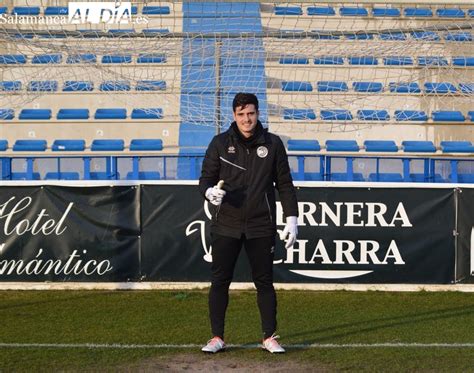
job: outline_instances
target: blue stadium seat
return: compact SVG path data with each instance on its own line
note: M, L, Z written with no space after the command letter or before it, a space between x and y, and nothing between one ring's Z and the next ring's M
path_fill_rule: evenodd
M159 29L154 28L150 29L143 29L142 32L143 33L145 37L155 37L155 36L169 33L169 29Z
M349 60L349 64L352 65L378 65L378 63L377 58L369 56L364 56L366 57L350 57Z
M469 16L474 18L474 9L470 9L469 8L468 13Z
M447 66L448 62L447 58L443 57L429 56L421 56L423 57L418 57L418 65L421 66Z
M130 91L131 87L130 82L128 81L105 81L100 84L99 89L101 91Z
M28 92L29 91L40 92L53 92L57 91L58 87L58 82L56 81L30 81L27 87Z
M93 82L89 81L66 81L64 82L63 91L66 92L70 92L89 91L93 91Z
M339 120L346 121L351 120L354 118L349 110L339 109L335 109L333 110L321 110L320 114L322 120L332 120L341 121Z
M56 6L49 6L45 8L44 13L45 16L53 16L68 15L68 7Z
M47 120L51 119L52 113L51 114L51 109L22 109L20 113L19 118L21 120Z
M364 179L363 174L359 173L353 173L351 178L348 173L332 173L328 175L329 181L341 182L352 181L364 181Z
M326 143L326 150L329 151L338 151L353 152L357 152L359 151L359 147L356 141L354 140L326 140L325 145Z
M379 38L382 40L395 40L397 41L406 40L406 36L404 33L398 32L384 32L379 34Z
M138 178L136 178L134 173L132 172L128 172L126 176L127 181L128 180L160 180L161 177L159 172L153 171L140 171L138 174Z
M353 82L352 86L355 92L368 92L372 93L383 92L383 84L379 82Z
M290 139L287 143L287 147L288 151L320 151L321 149L318 140L306 140L294 139Z
M141 81L137 81L135 89L138 91L157 91L166 90L166 82L162 80L139 80Z
M90 180L115 180L120 179L120 173L114 174L110 174L106 172L90 172Z
M471 142L472 141L441 141L440 145L443 153L456 153L461 152L474 153L474 147Z
M316 119L316 115L313 109L284 109L283 114L283 119L288 120L312 120Z
M36 16L40 14L40 8L36 6L15 6L10 14L14 15L29 16Z
M339 10L340 15L343 16L349 16L351 17L356 16L367 17L368 13L367 9L360 7L341 7Z
M0 7L0 14L7 14L8 12L8 8L6 7Z
M424 111L406 110L396 110L395 113L395 119L398 121L425 121L429 120L427 115Z
M109 29L107 32L113 35L117 35L121 36L132 33L135 33L135 30L133 29Z
M282 81L281 83L282 91L301 91L310 92L313 90L312 86L310 82L296 81Z
M15 181L24 180L40 180L41 178L39 173L37 172L33 172L31 177L29 176L27 172L12 172L11 175L11 180L17 180Z
M434 178L430 175L426 175L423 173L410 173L409 176L409 181L412 182L428 182L443 183L447 181L439 174L434 174Z
M57 119L60 120L85 120L89 119L89 109L67 109L63 108L58 111L57 115Z
M388 65L388 66L392 65L399 66L409 65L413 65L413 59L412 57L404 56L395 56L393 57L384 57L383 59L384 65Z
M148 53L150 54L140 54L137 59L137 63L164 63L167 61L166 56L165 54L159 53L152 54Z
M320 6L312 6L307 8L307 14L310 16L334 16L336 13L334 8L329 6L324 6L326 7Z
M6 151L8 148L8 141L4 139L0 139L0 151Z
M343 65L344 63L344 58L340 56L323 56L314 59L314 64L319 65Z
M130 151L159 151L163 150L163 143L161 139L132 139L129 147Z
M134 108L132 111L131 115L131 119L163 119L163 109L161 108Z
M302 177L301 176L298 172L291 172L292 179L295 181L322 181L324 180L324 176L319 172L304 172L304 173Z
M17 91L21 90L21 82L19 81L1 81L0 84L0 91L10 92L11 91Z
M404 11L405 16L408 17L433 17L433 13L431 9L429 8L405 8Z
M68 55L66 61L67 64L71 64L90 63L96 63L97 61L97 56L94 54L89 54L82 54Z
M471 122L474 122L474 111L469 111L467 114Z
M463 32L451 33L452 32L445 34L445 39L446 41L465 42L469 42L473 41L473 36L471 33L467 32Z
M5 120L10 120L14 118L14 110L12 109L0 109L0 119Z
M79 180L79 173L77 172L47 172L45 175L44 179L47 180Z
M452 64L455 66L474 66L474 57L453 57L452 60Z
M276 6L274 9L274 14L277 15L302 15L303 13L302 9L301 7L291 6Z
M461 173L457 175L458 177L458 182L461 183L474 183L474 174L467 174Z
M348 91L348 87L346 82L338 81L318 81L317 84L317 91L322 92L346 92Z
M103 120L112 119L126 119L127 115L126 109L124 108L101 108L96 110L94 117L94 119L105 119Z
M84 151L85 149L85 140L81 139L58 139L53 142L52 147L51 146L52 151Z
M462 9L458 8L441 8L436 10L436 13L438 17L451 18L465 18L466 14L465 13Z
M443 122L464 122L465 120L465 116L459 111L433 111L431 114L433 121L436 122L442 121Z
M340 39L340 35L335 35L332 31L324 30L312 30L312 34L311 37L318 40L338 40Z
M411 36L416 40L431 41L440 41L440 37L436 32L430 31L414 31L416 32L411 32Z
M94 139L92 142L91 146L91 150L94 151L123 151L124 149L124 140L120 139Z
M420 87L419 87L418 83L414 82L404 83L406 82L390 82L389 84L389 88L390 92L395 93L420 93L421 91Z
M13 147L13 151L45 151L47 147L47 143L46 140L39 140L23 139L19 139L14 143Z
M373 16L378 17L400 17L401 15L400 9L384 7L385 8L373 8L372 11Z
M426 152L432 153L436 152L436 149L432 141L415 141L407 140L402 142L402 145L404 152L411 152L428 153Z
M456 93L457 89L456 88L452 83L446 82L424 82L425 92L431 94L431 93L440 94Z
M3 55L0 55L0 64L25 64L26 62L26 56L22 55L16 55L7 54Z
M345 34L346 39L351 40L371 40L374 38L373 34L371 34L363 32L359 32L357 33L353 33Z
M35 64L57 64L61 63L62 59L62 55L60 54L45 54L41 55L37 55L32 58L32 63Z
M170 13L170 7L168 6L144 6L142 10L142 14L145 15L169 15Z
M461 92L465 94L473 94L474 92L474 83L459 83L459 85L458 85Z
M403 177L401 174L397 173L370 173L369 176L369 181L376 182L404 182Z
M365 148L367 152L398 152L398 147L395 142L396 141L390 140L365 140L364 143Z
M369 120L384 121L390 119L390 116L387 110L358 110L357 112L357 116L359 120Z
M102 57L102 63L107 64L114 64L131 63L132 59L131 55L106 55Z
M305 57L291 56L285 56L287 57L282 57L279 59L279 63L282 64L309 64L309 58Z

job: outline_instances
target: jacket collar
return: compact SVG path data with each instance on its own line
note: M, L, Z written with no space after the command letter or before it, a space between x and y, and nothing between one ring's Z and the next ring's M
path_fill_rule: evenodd
M268 132L268 128L264 128L259 120L258 120L254 135L253 135L251 140L249 140L247 144L252 145L262 144L266 143L266 135ZM233 138L242 143L245 143L242 136L239 131L236 122L232 122L229 128L229 133Z

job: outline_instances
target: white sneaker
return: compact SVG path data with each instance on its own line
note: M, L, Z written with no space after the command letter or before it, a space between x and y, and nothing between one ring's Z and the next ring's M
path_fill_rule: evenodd
M203 352L214 353L215 353L222 350L226 347L224 342L220 337L216 336L215 336L206 343L208 344L201 349Z
M264 340L263 341L262 345L262 349L269 351L271 353L285 353L285 352L284 348L280 345L276 339L280 337L276 335L272 335L272 336Z

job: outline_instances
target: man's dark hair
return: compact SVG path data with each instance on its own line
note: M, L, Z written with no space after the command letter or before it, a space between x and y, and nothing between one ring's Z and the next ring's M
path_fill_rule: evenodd
M235 113L237 107L240 107L245 108L247 105L252 104L254 105L256 110L258 111L258 100L256 96L256 95L249 93L238 93L234 96L232 107L233 105L233 112Z

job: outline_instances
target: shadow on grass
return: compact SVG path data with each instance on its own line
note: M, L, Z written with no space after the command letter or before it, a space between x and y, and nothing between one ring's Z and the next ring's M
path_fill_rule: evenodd
M289 338L302 337L328 332L331 334L310 339L304 339L298 343L307 344L318 343L328 341L353 335L359 335L363 333L396 327L411 324L415 325L422 322L439 320L474 314L474 307L463 307L458 307L436 310L426 312L409 314L396 317L387 317L370 319L366 319L362 321L341 324L298 333L288 334L285 337ZM374 323L379 325L373 325ZM366 325L365 327L359 327Z

